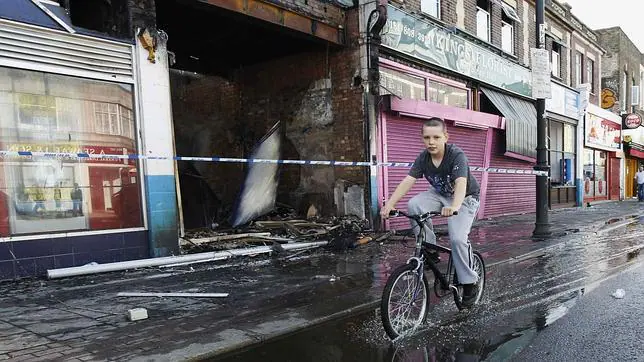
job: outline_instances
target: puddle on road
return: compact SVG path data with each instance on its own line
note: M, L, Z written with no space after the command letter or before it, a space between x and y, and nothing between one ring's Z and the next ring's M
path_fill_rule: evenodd
M486 333L472 337L465 337L467 329L474 329L477 323L470 325L467 316L462 313L451 312L455 318L433 323L424 326L425 331L403 341L391 343L385 335L377 312L371 312L322 325L314 329L300 333L224 359L212 359L219 361L278 361L282 362L295 361L403 361L407 362L434 361L506 361L530 343L539 331L565 315L572 306L583 294L583 290L577 290L550 302L547 306L535 308L535 312L529 323L509 333L501 334L491 339L483 338ZM476 315L472 315L472 320L476 320Z
M237 354L219 357L213 361L371 361L509 361L531 343L540 331L566 315L597 282L622 271L638 259L642 247L638 242L644 236L642 225L631 231L635 237L595 236L560 245L518 263L501 265L488 269L486 290L483 303L469 311L458 312L449 297L431 306L427 323L419 333L408 339L392 344L386 336L377 311L370 312L327 323L308 330L267 343ZM371 268L374 284L383 285L388 272L396 263L384 258L377 261Z

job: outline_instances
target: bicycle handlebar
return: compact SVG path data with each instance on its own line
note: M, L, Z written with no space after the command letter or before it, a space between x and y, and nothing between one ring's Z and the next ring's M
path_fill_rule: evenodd
M417 218L422 219L427 218L431 216L440 216L442 212L438 211L433 211L418 215L410 215L400 210L391 210L389 214L391 216L404 216L408 218L414 219ZM458 215L458 211L454 211L452 215Z

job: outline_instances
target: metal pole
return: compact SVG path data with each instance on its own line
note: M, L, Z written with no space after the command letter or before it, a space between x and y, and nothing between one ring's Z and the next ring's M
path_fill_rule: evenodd
M533 232L533 236L539 238L551 235L548 211L548 176L539 174L536 178L536 217L535 228ZM548 164L548 151L546 142L547 130L547 121L545 118L545 98L537 98L536 102L537 122L537 164L534 170L543 171L549 171L550 167ZM545 0L536 0L536 46L541 49L545 49L545 26L544 22L545 8Z

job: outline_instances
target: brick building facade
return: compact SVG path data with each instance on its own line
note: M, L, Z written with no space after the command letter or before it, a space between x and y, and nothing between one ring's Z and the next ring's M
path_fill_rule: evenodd
M439 87L458 87L469 97L467 105L440 98L439 103L474 111L480 114L491 114L503 117L509 126L470 125L468 130L458 118L467 117L466 113L454 110L452 117L455 136L451 139L458 144L477 140L479 136L486 145L485 150L465 150L469 158L484 165L503 165L510 168L531 168L535 158L536 136L534 119L527 114L534 113L530 89L530 49L535 47L536 33L535 21L536 13L534 1L522 0L423 0L419 1L390 1L389 9L400 19L393 22L389 29L392 45L381 55L388 65L383 72L395 72L385 78L403 77L400 72L425 78L430 93L435 81ZM546 1L546 47L551 55L553 90L553 98L547 101L551 146L549 153L552 167L550 201L551 206L580 204L581 172L582 165L578 143L565 141L583 139L583 125L580 121L579 95L584 83L594 84L595 88L589 93L589 101L596 104L602 51L597 42L597 36L573 15L570 8L555 1ZM477 175L487 195L481 201L481 215L488 216L530 211L534 210L534 179L525 177L511 177L485 173ZM397 141L389 135L387 121L393 120L392 130L409 120L409 128L414 124L409 117L399 121L399 115L406 112L390 108L384 112L382 149L395 148L388 153L410 158L413 151L402 151L392 145ZM384 169L386 174L380 182L383 198L392 191L399 177ZM590 71L577 78L578 68L573 61L576 54L573 50L583 51L581 67L596 61ZM505 69L515 78L502 80L503 74L495 74L496 69L488 69L482 74L477 69L489 67L489 63ZM453 53L451 49L445 50L442 41L450 45L463 43L464 54ZM401 96L395 92L395 80L381 92L392 98ZM415 115L419 119L441 113L434 106L428 106L428 113ZM512 116L513 111L502 103L514 104L526 117ZM484 61L468 58L469 48L483 57ZM428 93L419 102L437 102ZM489 135L485 137L475 129L487 128ZM418 82L416 89L415 97L422 93ZM387 158L387 151L382 150L381 159ZM398 91L407 92L403 85ZM452 55L457 63L452 65ZM468 68L470 61L475 68Z
M618 115L623 119L633 118L641 120L644 115L643 108L643 96L640 88L644 85L643 57L641 52L624 32L621 28L617 27L596 30L599 35L600 41L606 52L603 57L601 91L602 107ZM644 135L643 128L635 126L630 130L627 125L632 122L623 122L623 128L622 137L625 156L623 160L624 167L623 182L624 198L637 197L637 183L633 180L640 165L644 164Z

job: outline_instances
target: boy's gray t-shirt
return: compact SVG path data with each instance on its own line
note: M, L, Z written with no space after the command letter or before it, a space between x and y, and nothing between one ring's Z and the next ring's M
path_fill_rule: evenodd
M452 197L454 193L454 180L460 177L467 177L466 196L472 196L478 199L480 192L480 187L477 180L473 177L470 171L467 158L464 152L458 146L451 144L446 144L445 154L439 168L435 167L431 159L431 155L426 149L422 151L415 161L410 170L409 175L418 179L424 176L438 193L446 197Z

